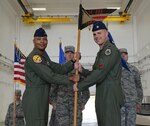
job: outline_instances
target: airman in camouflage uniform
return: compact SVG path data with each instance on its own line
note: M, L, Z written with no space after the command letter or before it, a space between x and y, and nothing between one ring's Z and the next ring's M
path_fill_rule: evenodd
M137 68L134 66L128 63L127 64L129 70L126 69L122 67L122 76L121 81L122 87L125 97L125 103L124 105L121 109L121 126L135 126L136 118L136 112L139 112L140 110L140 106L142 102L143 96L143 91L141 81L140 74ZM128 58L128 54L127 49L123 48L121 48L120 51L123 59L127 62Z
M54 85L53 83L52 88L50 94L50 100L53 107L50 123L49 125L52 126L73 126L74 107L74 93L72 87L72 85L66 85L68 86L60 85ZM78 92L78 96L77 117L77 126L81 126L82 124L82 112L90 96L89 89L85 90L81 92ZM66 61L70 61L73 57L74 56L75 48L72 46L66 46L65 49L65 55ZM70 74L74 74L75 71L72 71L68 76L72 76Z
M20 98L21 96L21 90L16 90L15 93L15 100L16 98L15 104L16 102L15 111L16 109L15 114L16 115L15 122L15 126L25 126L24 117L22 105L22 102ZM5 120L5 126L13 126L14 116L14 103L11 103L8 108L7 114Z

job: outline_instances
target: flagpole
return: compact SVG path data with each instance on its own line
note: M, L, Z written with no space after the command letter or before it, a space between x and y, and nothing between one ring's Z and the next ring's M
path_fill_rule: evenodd
M78 37L77 48L77 52L80 52L80 34L82 33L80 33L82 29L91 24L92 24L91 19L91 18L84 8L83 8L81 4L79 6L79 10L78 25ZM74 92L74 126L77 126L77 99L78 97L77 92ZM75 74L78 75L78 70L77 71L76 69ZM87 21L83 23L84 19L87 19L85 20ZM76 59L77 63L79 60L80 59ZM78 83L78 82L75 83L77 87ZM85 17L87 18L83 18L84 17Z
M79 7L79 11L78 24L78 34L77 47L77 52L80 52L80 35L81 33L80 30L81 32L80 28L82 20L81 21L82 16L81 12L82 14L82 6L80 3ZM78 92L74 92L74 125L72 126L77 126L77 106ZM75 74L78 75L78 70L77 71L76 69ZM80 60L77 58L76 61L77 62ZM78 83L78 82L75 83L77 87Z
M76 92L74 92L74 126L78 125L77 124L77 107L78 93ZM80 29L78 29L78 38L77 51L78 53L80 50ZM77 69L75 73L77 76L79 73ZM76 59L76 62L79 62L79 59ZM78 82L74 83L77 85L78 85Z
M14 92L14 104L13 104L13 126L16 126L16 100L15 100L15 92ZM14 82L15 83L15 82ZM15 85L16 85L16 84ZM16 86L15 86L16 87Z
M15 93L16 87L16 83L17 82L13 81L14 85L14 89L13 92L14 90L13 95L13 102L14 100L13 104L14 102L13 107L13 126L16 126L16 106ZM14 47L14 53L15 54L15 50L16 42L15 40ZM15 55L14 56L15 59ZM16 60L14 60L14 61L15 61Z
M77 105L78 93L76 92L74 92L74 126L77 126L77 122L76 124L77 120ZM78 39L77 48L77 52L80 52L80 29L78 29ZM78 70L77 71L76 69L75 74L78 75ZM76 59L76 62L80 61L78 60L80 59ZM77 85L78 85L78 82L74 83Z

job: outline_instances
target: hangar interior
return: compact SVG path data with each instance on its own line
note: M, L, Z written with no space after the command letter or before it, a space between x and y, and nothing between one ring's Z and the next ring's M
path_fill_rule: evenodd
M78 33L78 26L79 4L82 4L85 10L100 9L115 9L115 11L111 13L106 15L101 13L101 14L92 17L93 19L102 20L107 26L112 36L113 36L114 42L118 48L127 48L129 56L129 62L136 66L140 70L142 84L144 95L143 103L150 103L150 59L150 41L149 36L150 30L150 26L149 22L150 18L150 1L148 0L91 0L54 0L56 1L48 0L0 0L0 18L1 16L0 25L0 36L1 40L0 45L0 99L1 102L0 107L0 120L2 126L3 124L8 106L13 100L14 88L24 90L25 86L18 83L14 84L13 80L14 76L14 45L15 43L26 57L29 54L33 48L33 37L34 33L37 28L42 27L46 30L48 37L48 45L46 50L53 61L58 62L59 56L59 43L61 42L63 47L67 45L74 45L77 49ZM80 41L80 51L82 55L81 64L86 68L91 69L95 59L95 57L99 49L95 42L94 42L91 29L92 29L92 25L90 25L85 28L81 30ZM84 111L83 118L83 125L92 124L88 126L96 126L96 118L95 114L89 115L88 107L93 108L92 113L95 112L94 108L94 104L95 86L90 87L91 97ZM150 125L150 117L138 115L137 122L138 125Z

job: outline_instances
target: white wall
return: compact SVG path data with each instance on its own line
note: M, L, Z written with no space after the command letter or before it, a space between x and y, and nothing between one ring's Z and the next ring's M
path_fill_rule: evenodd
M15 40L19 38L18 32L18 20L16 12L14 10L7 0L3 1L1 0L0 3L0 18L1 16L0 23L0 29L1 27L0 34L0 39L1 37L0 46L0 53L5 57L0 57L0 102L1 100L0 109L0 122L5 120L4 119L8 108L8 105L14 100L13 98L14 92L13 73L13 63L10 61L13 61L14 55L14 46ZM24 87L17 84L16 83L16 88L20 89L21 88L23 89Z
M7 1L8 0L1 1L3 0L0 0L0 30L1 28L0 33L0 53L10 59L13 60L13 49L14 51L13 45L13 41L16 35L16 15L14 11ZM1 100L0 107L0 122L3 121L6 114L7 108L8 108L8 104L13 101L13 71L11 70L6 66L4 64L0 64L0 102ZM3 59L4 62L10 63L8 64L12 65L12 62L9 61L4 58L0 57L0 58L1 63Z
M134 60L133 53L134 55L134 50L133 48L135 47L134 42L133 26L133 23L132 18L131 20L123 23L117 22L112 22L109 24L108 25L109 30L111 33L114 39L115 43L118 48L127 48L127 49L129 53L129 62L133 62Z
M59 48L60 36L64 48L65 45L75 45L73 46L77 47L77 32L78 34L77 24L64 24L58 23L60 24L51 24L51 25L50 29L46 29L48 36L49 43L47 49L46 49L52 60L57 61L58 61ZM134 45L133 42L133 30L132 23L131 21L123 24L118 23L120 22L110 23L108 24L108 28L109 28L112 35L118 48L123 48L121 47L129 48L130 55L131 55L132 57L133 53L132 49ZM81 31L81 43L80 47L81 47L82 58L81 62L84 63L93 63L95 59L95 57L99 49L99 48L96 44L93 39L92 32L93 31L89 30L89 26ZM21 23L20 29L20 39L18 43L19 44L21 49L25 54L26 55L28 55L30 51L31 51L33 47L33 42L32 42L34 31L41 25L35 25L31 26Z
M61 38L63 48L66 45L74 45L76 48L77 44L77 35L78 31L77 26L76 24L60 24L62 23L54 24L53 23L50 25L50 29L46 29L46 31L48 35L48 41L49 41L47 49L46 49L52 60L59 62L58 61L59 50L59 46L60 38ZM41 26L39 24L38 26L36 25L30 26L23 24L19 27L21 27L20 34L20 39L19 43L21 50L26 54L24 55L28 55L31 51L33 47L33 41L32 43L34 31ZM93 59L92 59L94 63L94 60L95 56L98 50L98 48L96 44L95 44L93 40L91 31L88 30L88 28L81 31L81 48L82 56L88 56L90 55ZM89 57L88 59L82 58L83 62L91 62L91 60ZM93 57L94 55L94 58ZM85 61L86 60L88 61Z
M149 24L150 18L150 1L148 0L143 0L141 1L139 0L137 5L136 10L134 14L135 22L136 33L137 39L136 37L137 43L137 53L135 55L138 61L142 61L138 64L140 70L142 71L142 80L144 91L144 95L146 96L150 96L150 78L150 38L149 40L150 34L150 22Z

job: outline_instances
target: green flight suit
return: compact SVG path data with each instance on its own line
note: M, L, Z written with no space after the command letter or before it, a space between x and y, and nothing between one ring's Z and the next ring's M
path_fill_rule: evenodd
M115 45L114 45L108 41L107 41L103 47L97 54L97 56L95 62L93 66L93 70L91 71L84 69L83 70L82 74L87 77L83 80L84 81L79 82L78 87L79 91L82 90L83 90L95 84L96 84L96 98L95 102L96 112L98 122L98 126L121 126L121 120L120 109L123 103L123 99L124 99L121 87L121 69L122 67L121 62L121 58L119 50L117 49Z
M58 64L51 61L48 56L44 55L45 54L41 51L35 48L34 48L27 58L25 63L26 83L26 87L25 92L24 92L22 101L23 105L23 109L25 117L26 122L26 126L47 126L48 119L49 103L49 94L51 83L56 84L71 84L72 86L72 82L68 80L68 76L64 75L59 75L61 74L65 74L69 72L73 69L73 64L71 61L63 65Z

